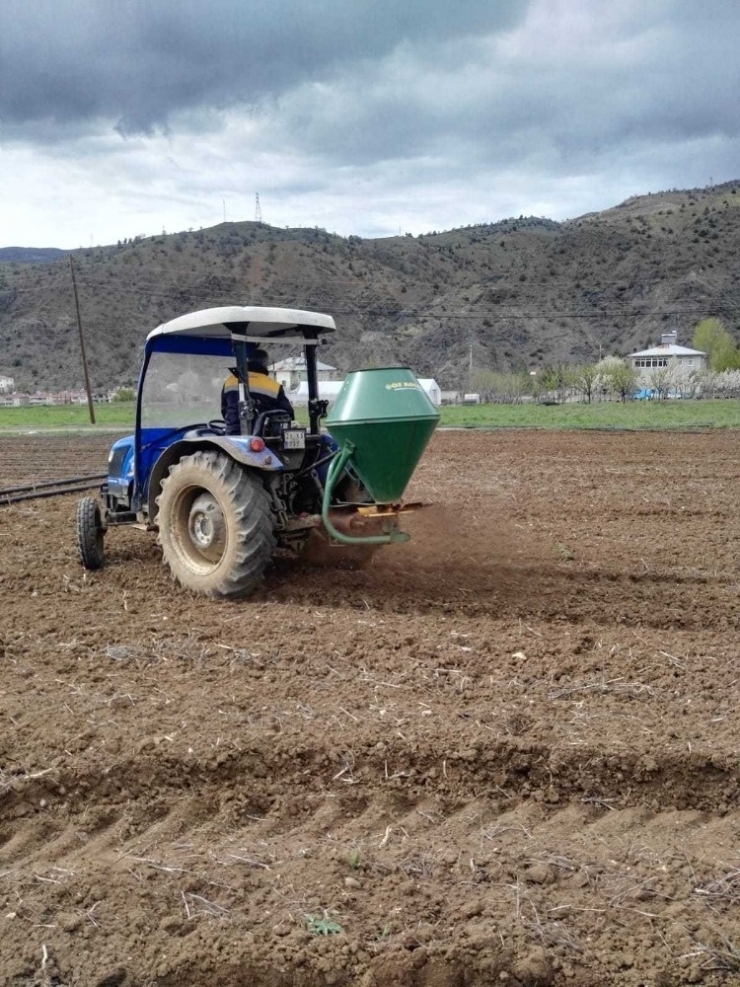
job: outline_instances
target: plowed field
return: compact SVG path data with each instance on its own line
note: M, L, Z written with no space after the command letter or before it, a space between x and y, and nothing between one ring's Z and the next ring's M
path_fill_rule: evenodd
M442 433L436 434L408 493L437 505L409 521L414 541L379 552L366 570L352 571L278 564L249 602L216 602L187 595L171 582L152 536L130 528L108 532L106 568L92 575L78 565L73 532L74 496L15 505L0 510L0 983L18 985L317 987L321 985L650 984L714 983L740 972L740 601L740 440L736 434ZM100 470L109 438L0 438L1 487L33 478L52 459L57 477Z

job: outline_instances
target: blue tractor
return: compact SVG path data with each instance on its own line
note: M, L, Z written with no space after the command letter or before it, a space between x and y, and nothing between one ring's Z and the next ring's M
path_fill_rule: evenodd
M251 592L276 554L298 557L327 549L341 564L363 562L379 545L409 537L398 529L401 495L438 420L438 413L406 367L351 373L334 405L334 425L328 431L319 425L327 413L327 402L319 398L316 349L322 337L335 331L334 319L326 314L279 308L228 306L190 313L163 324L148 334L137 391L135 433L113 443L100 499L86 496L78 504L76 522L77 542L83 566L93 571L104 566L104 534L115 525L134 525L157 533L163 556L175 580L189 590L215 597L240 597ZM303 348L308 387L307 425L281 410L258 413L249 392L247 365L252 350L279 342ZM220 415L222 387L231 367L238 369L240 435L227 434Z

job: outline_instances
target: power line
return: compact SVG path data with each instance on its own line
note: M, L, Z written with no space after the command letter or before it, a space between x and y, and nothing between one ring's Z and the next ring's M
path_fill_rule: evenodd
M564 317L595 318L606 316L619 316L690 315L696 310L703 314L708 307L716 306L724 310L736 308L723 290L718 290L695 302L695 306L666 309L639 308L645 304L645 299L638 300L634 305L615 308L594 308L593 300L584 300L579 308L554 308L550 303L546 309L529 310L525 317ZM412 317L434 317L450 319L467 319L519 313L538 301L534 297L515 304L494 303L480 308L476 303L468 304L464 311L459 307L455 310L421 309L406 305L362 307L364 312ZM170 300L220 297L240 289L228 285L215 289L210 285L173 285L164 287L159 283L137 285L137 296ZM80 277L78 272L79 287L98 291L102 288L114 294L131 294L131 282L110 276L100 279ZM64 282L51 282L40 286L11 288L7 293L44 297L65 287ZM322 286L314 287L305 279L280 280L280 295L286 295L286 286L299 285L306 296L315 296ZM270 293L270 285L248 289L251 295ZM347 283L342 279L328 279L329 283L340 284ZM588 311L582 311L583 304L590 306ZM396 287L387 282L386 287ZM369 291L377 286L371 285Z
M417 287L429 289L434 282L433 274L428 278L409 278L404 276L380 278L376 272L368 272L364 277L350 276L345 277L324 275L314 281L305 275L298 277L279 277L280 286L321 284L351 285L370 289L387 287L396 290L402 287L411 288ZM572 279L550 279L546 281L530 280L526 282L488 278L484 280L455 286L452 290L484 292L488 291L513 290L519 295L549 295L551 287L572 283ZM581 281L577 291L581 296L607 292L610 287L639 289L665 283L665 277L635 279L631 277L585 283ZM114 283L125 285L129 291L133 286L132 279L121 274L105 273L78 267L77 271L80 284L105 288ZM50 289L66 283L55 271L53 276L45 281L44 285L25 287L15 284L0 290L0 295L4 291L26 292ZM162 275L151 281L137 278L135 288L140 291L162 289ZM179 284L173 280L168 288L173 291L187 291L195 288L194 284ZM222 273L206 271L202 276L201 280L212 275L226 279L235 277L233 271Z
M709 298L696 308L654 309L643 310L631 309L605 309L585 312L571 309L542 309L521 311L521 307L499 306L495 309L474 309L466 311L451 311L421 310L402 307L360 306L354 309L345 309L332 306L332 314L339 317L362 318L384 318L407 321L469 322L473 321L514 322L550 320L554 318L595 322L623 319L687 318L696 319L704 317L709 313L729 311L728 306ZM148 298L173 302L178 296L183 303L190 301L203 305L209 302L222 304L225 297L230 296L230 292L214 292L210 289L197 290L193 288L167 291L145 291ZM49 289L27 289L24 294L46 294ZM270 293L264 290L251 293L258 296L251 303L259 305L261 296ZM310 294L305 296L306 304L316 305L321 303L311 299L316 297ZM130 294L130 289L111 289L117 294ZM298 304L300 299L296 299L293 304ZM96 287L92 283L86 287Z

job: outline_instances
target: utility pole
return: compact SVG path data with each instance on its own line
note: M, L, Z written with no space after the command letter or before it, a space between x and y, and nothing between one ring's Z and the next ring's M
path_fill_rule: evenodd
M256 193L255 210L255 223L262 223L262 216L260 204L260 200L259 193Z
M93 425L96 423L89 376L80 311L79 301L72 255L70 253L69 260L76 310L77 323L78 327L83 368L84 377L89 411L90 421Z

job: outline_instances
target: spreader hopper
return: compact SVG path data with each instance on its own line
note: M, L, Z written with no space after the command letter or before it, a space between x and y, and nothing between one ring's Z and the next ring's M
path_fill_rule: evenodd
M377 543L406 540L408 536L397 530L396 522L404 492L439 420L439 413L411 371L406 366L355 371L349 374L326 421L327 428L340 447L339 454L332 463L326 481L322 517L329 532L340 541L348 543ZM354 537L335 530L328 515L333 488L346 467L356 474L373 500L376 514L392 520L384 534L362 537Z

